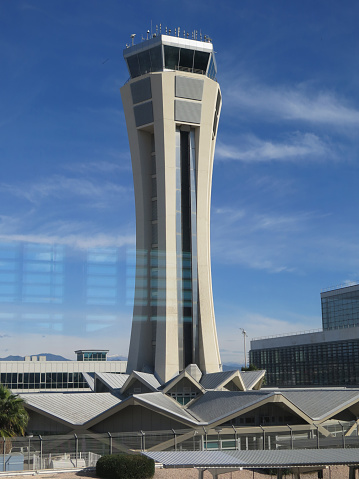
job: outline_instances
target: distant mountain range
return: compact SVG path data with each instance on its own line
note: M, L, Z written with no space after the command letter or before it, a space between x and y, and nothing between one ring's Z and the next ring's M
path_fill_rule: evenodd
M50 353L39 353L41 354L31 355L32 356L37 356L39 359L39 356L46 356L46 360L49 361L68 361L70 360L59 355L55 355ZM11 355L4 358L0 358L0 361L24 361L25 357L23 356L15 356Z
M107 356L107 361L127 361L127 357L121 356Z
M33 356L37 356L39 359L39 356L46 356L46 361L70 361L70 360L59 355L55 355L50 353L40 353L42 354L30 355ZM236 363L227 363L223 365L223 371L240 370L243 365ZM16 356L10 355L4 358L0 358L0 361L24 361L24 356ZM127 361L127 358L123 356L108 356L107 359L109 361Z
M233 363L227 363L222 365L223 371L242 370L240 369L244 366L243 364Z

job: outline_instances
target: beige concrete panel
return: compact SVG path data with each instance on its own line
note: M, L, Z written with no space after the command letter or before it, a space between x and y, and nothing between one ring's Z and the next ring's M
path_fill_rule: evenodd
M177 314L166 314L166 321L165 328L162 329L164 335L157 334L156 347L156 354L155 371L164 382L168 381L174 376L178 374L179 370L178 345L178 318ZM172 344L173 350L170 349Z
M164 102L163 109L163 119L171 121L169 122L174 122L174 109L175 87L175 72L164 72L162 75L162 86Z
M166 381L178 372L179 363L178 352L178 320L176 255L176 124L174 117L175 75L194 77L191 73L159 72L150 74L154 117L153 131L155 138L157 181L158 240L159 252L164 254L166 259L166 321L157 321L155 370L161 379ZM197 197L198 282L201 317L199 327L200 333L200 366L203 371L208 372L218 371L220 360L214 316L210 261L210 208L214 145L212 138L213 121L217 96L218 84L204 76L201 125L196 129ZM150 250L151 246L151 200L150 163L149 142L150 136L145 132L136 129L129 87L128 83L121 89L129 138L135 187L137 248ZM128 372L132 366L141 369L144 363L149 361L151 345L151 325L141 321L133 323ZM144 316L150 316L148 308L136 308ZM131 360L137 355L137 365Z
M135 125L130 88L130 83L128 83L120 89L121 93L126 122L129 141L131 156L133 175L135 186L135 196L136 218L136 237L140 242L138 245L136 242L138 248L144 248L143 224L145 219L144 216L144 208L145 198L141 186L143 182L142 174L140 146L138 142L138 132Z
M169 75L161 73L153 77L152 88L154 104L162 106L162 112L160 107L156 108L154 128L156 149L157 182L158 196L159 248L165 252L166 258L166 321L157 323L155 371L165 382L178 372L178 336L177 303L176 260L176 212L175 193L176 185L175 156L175 127L172 108L174 91L174 76L171 72ZM159 111L163 116L158 118Z
M128 134L130 147L134 182L136 215L136 250L149 251L151 246L151 167L150 163L151 155L151 137L149 133L142 131L136 129L130 90L130 82L121 88L121 93L126 120ZM128 367L128 371L135 369L142 369L145 364L151 363L152 357L151 343L145 339L151 336L151 330L152 326L149 320L149 313L147 305L140 305L141 301L139 295L142 290L136 284L135 292L134 319L132 325L129 354ZM137 265L136 268L136 282L138 281L137 276Z
M203 371L214 372L220 370L220 359L214 312L212 289L210 249L210 209L213 165L214 142L212 138L212 129L218 88L218 84L206 78L204 86L202 120L198 137L197 169L198 173L197 182L197 229L198 251L198 278L201 320L200 329L200 366Z

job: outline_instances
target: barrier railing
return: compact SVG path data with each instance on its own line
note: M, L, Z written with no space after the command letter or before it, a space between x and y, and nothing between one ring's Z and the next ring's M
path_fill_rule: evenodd
M357 421L332 421L324 427L320 425L284 425L278 426L262 425L254 427L221 426L214 429L207 428L159 431L142 431L126 433L104 433L61 435L35 435L3 439L0 449L0 472L19 471L36 471L48 469L63 469L95 467L97 460L104 454L133 453L144 451L179 450L177 451L276 449L353 448L359 448L359 426Z

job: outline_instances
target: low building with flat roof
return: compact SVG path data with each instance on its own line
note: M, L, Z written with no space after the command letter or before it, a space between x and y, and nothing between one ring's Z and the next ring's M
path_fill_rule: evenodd
M27 356L24 361L0 361L0 382L15 393L24 392L34 392L81 391L91 391L94 387L94 376L96 372L101 373L125 373L128 361L106 361L107 350L82 350L75 353L84 353L77 355L77 361L47 361L45 356ZM97 359L80 359L87 353L91 353L91 358L97 357ZM102 360L98 358L100 353Z

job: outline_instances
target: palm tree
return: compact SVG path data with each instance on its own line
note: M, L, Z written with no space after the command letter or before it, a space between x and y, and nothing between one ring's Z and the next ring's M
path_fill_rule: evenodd
M8 438L16 436L22 436L25 434L25 430L28 423L29 417L27 412L24 407L24 401L18 396L13 394L4 386L0 383L0 436L4 438Z

